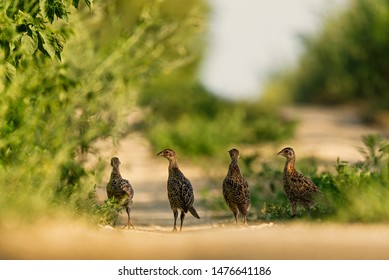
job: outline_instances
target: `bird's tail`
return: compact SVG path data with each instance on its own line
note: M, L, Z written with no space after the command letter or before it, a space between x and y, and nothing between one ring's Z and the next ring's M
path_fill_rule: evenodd
M195 218L200 219L200 217L194 207L193 206L188 209L189 211Z

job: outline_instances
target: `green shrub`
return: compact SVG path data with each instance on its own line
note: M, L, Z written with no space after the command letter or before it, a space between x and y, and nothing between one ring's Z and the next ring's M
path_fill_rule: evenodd
M360 150L364 157L364 161L351 164L338 161L336 167L337 172L333 177L334 184L337 191L340 195L332 199L335 210L335 218L344 221L375 222L389 220L389 208L386 202L389 196L389 153L382 147L386 146L383 138L376 136L370 135L363 138L365 147Z
M2 97L0 103L0 165L0 223L34 220L40 217L56 217L59 213L77 215L108 212L104 208L111 209L106 204L98 212L92 198L96 185L100 183L103 164L99 160L95 166L85 167L86 154L91 151L94 143L101 139L111 138L116 139L128 131L127 117L135 105L137 95L150 77L160 75L165 68L173 69L190 55L190 51L180 54L177 49L177 42L184 42L192 33L180 20L162 16L161 1L150 1L137 7L130 25L119 25L113 7L117 2L96 4L91 14L89 9L73 10L71 2L78 7L79 1L26 1L3 1L0 5L0 89ZM133 3L126 2L128 9ZM89 6L92 1L85 0ZM193 19L189 15L185 20Z
M389 56L387 50L389 39L387 35L389 31L389 1L359 0L349 2L339 11L331 11L328 17L324 18L324 23L321 29L315 34L303 37L302 41L305 49L296 66L273 78L268 87L269 94L274 94L273 89L276 88L282 96L289 96L296 101L304 103L333 104L349 104L358 105L366 116L373 115L380 111L389 109L389 83L388 74Z

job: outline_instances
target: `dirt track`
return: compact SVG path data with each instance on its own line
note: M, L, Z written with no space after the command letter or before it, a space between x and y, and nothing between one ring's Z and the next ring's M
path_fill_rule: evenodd
M0 258L10 259L389 259L389 225L348 225L330 224L317 222L313 223L252 223L247 227L224 226L232 222L232 218L220 221L213 219L209 212L197 201L196 207L202 219L198 221L189 215L185 221L184 232L171 234L172 214L169 208L166 195L167 161L156 156L157 151L152 151L148 144L140 134L132 134L121 142L116 149L108 143L99 143L100 153L109 163L109 158L114 155L122 159L121 171L123 176L129 178L135 189L135 199L132 216L136 230L122 230L118 228L105 227L91 228L76 222L48 223L37 224L31 228L5 228L0 234ZM271 156L284 145L293 146L300 156L312 155L327 161L335 161L338 156L343 160L355 161L361 158L355 147L362 146L361 135L380 131L361 125L352 110L313 108L288 109L287 114L301 120L295 139L278 147L262 147ZM185 162L180 165L182 170L195 186L203 184L202 170ZM98 192L98 198L103 201L106 197L103 185ZM107 168L105 177L108 178L110 170ZM136 159L129 162L126 158Z
M1 251L0 258L23 259L389 259L389 225L338 225L302 224L298 223L288 224L258 224L243 228L227 227L215 227L208 225L196 227L190 226L180 233L170 233L171 227L140 227L135 230L124 230L108 228L89 228L75 223L71 225L59 224L49 225L45 224L42 228L36 227L27 231L15 230L3 232L0 242Z

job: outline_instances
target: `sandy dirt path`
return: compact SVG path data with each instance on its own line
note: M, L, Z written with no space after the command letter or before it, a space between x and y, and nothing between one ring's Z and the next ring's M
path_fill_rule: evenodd
M313 156L328 161L335 162L338 157L342 160L353 162L364 159L357 148L363 147L362 136L370 134L379 134L389 139L389 118L386 122L387 126L375 127L362 123L358 115L358 111L352 107L333 107L335 108L307 106L308 107L292 107L285 110L286 116L299 121L295 137L289 144L294 147L304 156Z
M135 189L135 193L132 217L136 230L124 230L107 226L103 227L89 227L81 223L61 223L36 225L29 229L12 228L4 229L0 234L0 258L27 259L389 259L389 224L369 225L313 223L279 223L251 222L248 227L239 227L231 226L232 218L214 219L201 202L196 186L204 184L204 172L199 168L184 161L179 162L181 169L194 185L197 199L195 205L202 219L198 220L188 215L185 221L184 231L180 233L171 233L173 218L167 200L166 189L167 169L168 163L166 159L158 157L141 134L135 132L122 140L117 147L103 141L97 145L100 155L109 163L110 157L117 156L121 159L121 174L130 180ZM295 139L283 143L278 147L261 147L271 155L284 145L293 146L300 156L315 156L325 161L335 162L338 155L342 160L355 161L362 159L355 147L362 147L361 136L370 133L378 133L385 134L385 131L365 126L359 122L354 111L341 108L329 109L309 107L287 109L285 114L300 121ZM97 193L99 201L106 199L105 186L101 185ZM117 225L123 224L126 216L122 213ZM108 181L110 169L107 168L105 176Z
M136 259L144 260L151 259L314 259L389 259L389 225L354 225L294 223L284 224L252 224L248 227L214 227L207 225L186 227L182 233L170 233L171 227L161 227L157 229L149 227L139 227L135 230L124 230L108 228L90 228L82 224L73 223L71 224L59 224L36 226L26 232L19 230L12 230L3 232L0 241L0 258L5 259Z

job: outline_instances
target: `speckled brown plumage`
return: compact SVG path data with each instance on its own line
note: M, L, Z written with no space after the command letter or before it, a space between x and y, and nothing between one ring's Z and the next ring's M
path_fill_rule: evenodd
M178 215L178 210L182 211L180 217L181 222L180 227L180 231L182 230L185 214L189 211L195 218L200 219L199 215L193 206L194 200L193 188L190 182L184 175L180 170L177 164L176 153L170 149L166 149L157 154L169 160L168 175L167 188L169 203L174 215L174 222L173 231L177 231L176 224L177 219Z
M248 211L250 207L250 197L248 183L242 175L238 163L239 156L239 152L237 149L233 149L228 152L230 156L231 160L229 167L228 172L224 180L222 185L223 195L226 202L232 212L233 212L236 224L238 224L238 211L243 217L243 221L245 225L247 222L247 217Z
M110 177L110 179L106 187L108 199L116 198L118 205L125 207L127 213L128 219L125 227L131 228L130 227L134 228L131 222L130 215L131 210L131 206L133 202L134 191L131 185L128 180L122 178L121 174L119 169L120 161L117 157L113 157L111 160L112 171Z
M313 182L310 178L306 177L300 173L296 171L295 166L296 157L293 148L287 147L280 151L277 155L280 155L286 158L286 162L283 173L283 181L285 194L289 201L291 205L291 214L294 218L297 214L297 205L300 204L309 211L313 206L315 199L316 198L321 195L321 192L317 186Z

